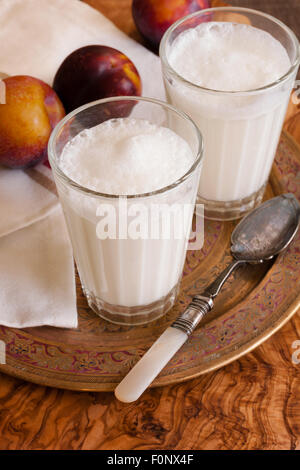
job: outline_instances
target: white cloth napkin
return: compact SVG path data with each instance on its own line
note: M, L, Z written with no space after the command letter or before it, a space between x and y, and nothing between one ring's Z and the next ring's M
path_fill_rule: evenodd
M8 168L0 167L0 212L2 216L0 219L0 237L32 224L51 213L58 204L56 189L51 170L43 164L40 164L35 167L24 170L13 170Z
M74 283L74 272L72 256L72 252L60 206L57 204L51 215L29 226L0 238L0 284L1 288L0 299L1 304L0 315L0 323L14 327L25 327L43 325L49 325L70 328L77 326L76 298Z
M15 327L25 327L43 325L73 328L77 326L76 294L72 252L61 209L59 205L51 172L46 166L41 164L33 168L23 171L0 168L0 324ZM143 87L143 95L164 99L164 92L161 76L159 58L118 30L111 22L98 12L78 0L0 0L0 71L9 75L27 74L42 79L51 85L56 71L61 63L68 54L79 47L91 44L104 44L119 49L132 59L141 75Z

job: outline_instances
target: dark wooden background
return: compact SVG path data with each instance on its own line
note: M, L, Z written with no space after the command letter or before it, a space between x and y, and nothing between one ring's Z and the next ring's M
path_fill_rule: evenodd
M300 32L300 0L230 0L229 2L231 5L250 8L257 9L272 15L279 19L289 26L295 33Z
M300 319L297 313L285 327L253 352L217 371L185 383L147 391L137 403L123 404L117 401L111 393L80 393L48 388L31 384L0 374L0 449L206 449L300 449L300 365L293 365L291 358L293 351L291 344L300 338ZM272 14L285 22L300 36L300 0L232 0L232 4L260 9ZM100 10L129 35L140 41L132 21L130 11L131 0L85 0L91 5ZM300 115L297 109L291 105L285 127L300 141Z

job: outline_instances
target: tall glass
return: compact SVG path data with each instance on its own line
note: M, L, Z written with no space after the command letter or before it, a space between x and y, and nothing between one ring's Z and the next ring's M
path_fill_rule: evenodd
M206 217L219 220L228 220L241 217L261 202L275 155L290 94L293 87L299 64L299 43L293 32L280 21L264 13L249 9L225 7L204 10L190 15L178 21L167 30L161 42L160 51L164 80L168 101L191 116L201 130L205 147L203 169L201 175L198 193L198 202L204 203ZM246 23L269 33L283 45L291 61L291 66L287 73L278 80L261 88L242 92L236 91L225 92L208 89L194 84L186 80L173 69L168 59L174 41L182 32L196 27L204 21Z
M115 323L132 325L146 323L154 320L168 311L172 306L176 297L185 259L200 173L202 157L202 137L197 127L189 117L166 103L151 99L130 97L118 97L93 102L72 112L59 123L53 132L49 142L49 158L69 231L75 258L83 289L90 307L100 316ZM145 119L155 124L176 130L189 144L194 160L190 169L179 179L168 186L153 192L126 196L98 193L80 185L70 179L62 171L59 164L63 149L68 142L81 131L100 124L108 119L129 116L138 119ZM181 226L180 216L184 213L186 231L177 231Z

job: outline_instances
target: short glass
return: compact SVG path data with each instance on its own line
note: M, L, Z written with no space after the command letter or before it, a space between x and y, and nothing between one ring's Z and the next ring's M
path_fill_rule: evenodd
M201 174L197 200L204 204L206 217L218 220L229 220L242 217L261 202L275 155L291 91L293 87L299 64L299 43L293 32L280 21L268 15L258 11L242 8L223 7L204 10L187 16L173 24L164 35L160 47L160 55L164 80L168 101L191 116L201 130L205 147L203 168ZM169 63L168 58L174 40L184 31L196 27L205 21L247 23L269 33L283 45L291 61L291 66L288 72L278 80L261 88L242 92L223 92L200 87L186 80L175 71Z
M100 317L115 323L129 325L143 324L154 320L166 313L174 304L178 290L186 254L194 209L202 161L202 137L197 127L189 117L166 103L151 99L131 97L116 97L97 101L81 107L69 114L56 126L49 140L48 154L68 228L75 259L83 290L89 305ZM82 186L71 180L61 170L59 164L63 149L68 142L81 131L95 126L107 120L127 116L147 120L155 124L175 130L190 146L194 159L192 166L182 177L168 186L153 192L135 195L123 196L99 193ZM180 218L173 218L175 210L176 216L183 214L186 231L172 230L181 227ZM107 220L111 224L107 228Z

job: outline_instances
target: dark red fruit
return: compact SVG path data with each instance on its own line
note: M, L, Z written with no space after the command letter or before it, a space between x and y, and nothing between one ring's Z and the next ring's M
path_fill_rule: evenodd
M141 92L141 80L138 72L131 60L121 52L108 46L94 45L90 45L76 50L69 55L63 62L56 73L53 84L53 88L60 97L68 113L80 106L99 99L117 96L140 96Z
M210 7L210 0L133 0L132 7L132 13L137 28L148 44L155 50L157 50L161 39L166 30L177 20L187 15L206 8Z

